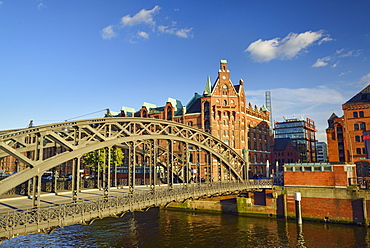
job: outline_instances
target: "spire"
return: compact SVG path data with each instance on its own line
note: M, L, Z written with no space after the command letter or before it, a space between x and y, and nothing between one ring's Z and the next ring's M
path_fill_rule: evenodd
M207 81L204 89L203 96L211 96L212 94L212 87L210 77L209 75L207 78Z

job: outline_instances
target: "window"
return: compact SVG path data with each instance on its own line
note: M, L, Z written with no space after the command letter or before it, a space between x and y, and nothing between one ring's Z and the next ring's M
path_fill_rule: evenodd
M223 103L224 106L228 105L227 104L227 100L224 100Z
M356 154L361 154L361 148L356 148Z
M354 124L354 130L359 130L359 124Z
M359 117L362 117L360 118L364 117L364 112L363 111L359 111Z
M222 91L223 89L222 94L223 95L225 95L223 96L227 95L228 91L227 93L228 89L228 88L226 84L225 83L222 87Z
M358 112L353 112L353 116L354 118L358 118Z
M355 136L355 142L361 142L361 140L360 136Z
M361 131L362 130L366 130L366 124L365 123L361 123L360 126Z

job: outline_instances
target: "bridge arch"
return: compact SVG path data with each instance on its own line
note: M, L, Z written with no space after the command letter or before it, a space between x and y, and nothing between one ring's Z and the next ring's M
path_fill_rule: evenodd
M222 166L231 172L233 179L238 180L244 180L245 162L242 157L238 154L230 147L210 134L202 131L176 122L170 121L146 118L110 117L52 124L31 128L21 129L7 132L5 131L0 132L0 158L6 156L13 156L28 165L26 169L5 179L0 182L0 195L22 183L60 164L75 158L79 158L84 154L101 148L114 146L124 144L130 145L130 142L161 140L159 141L179 142L185 145L187 150L190 145L196 147L200 150L210 154L211 160L215 160ZM54 144L64 148L64 152L50 157L44 158L43 154L46 149L52 148ZM32 157L26 154L32 151Z

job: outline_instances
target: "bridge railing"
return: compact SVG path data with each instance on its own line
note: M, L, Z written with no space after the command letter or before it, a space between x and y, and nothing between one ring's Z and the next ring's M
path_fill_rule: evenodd
M93 200L83 201L78 201L74 203L68 203L33 209L20 210L16 210L0 215L0 237L10 238L14 236L14 233L21 235L55 227L60 227L75 223L84 223L92 219L121 214L128 211L133 211L155 206L162 206L173 201L178 201L205 196L209 196L217 194L230 193L247 189L268 188L272 187L272 180L251 180L246 182L234 181L233 182L205 184L191 184L181 187L176 187L172 189L134 192L133 194L125 193L112 196L106 198L100 197ZM20 234L19 232L25 232Z

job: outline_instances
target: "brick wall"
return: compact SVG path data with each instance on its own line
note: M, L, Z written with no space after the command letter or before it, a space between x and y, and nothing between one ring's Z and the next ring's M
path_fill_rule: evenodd
M346 170L345 172L343 166L333 166L333 172L284 172L284 185L317 186L321 186L325 187L330 186L332 187L337 186L348 186L348 178Z

